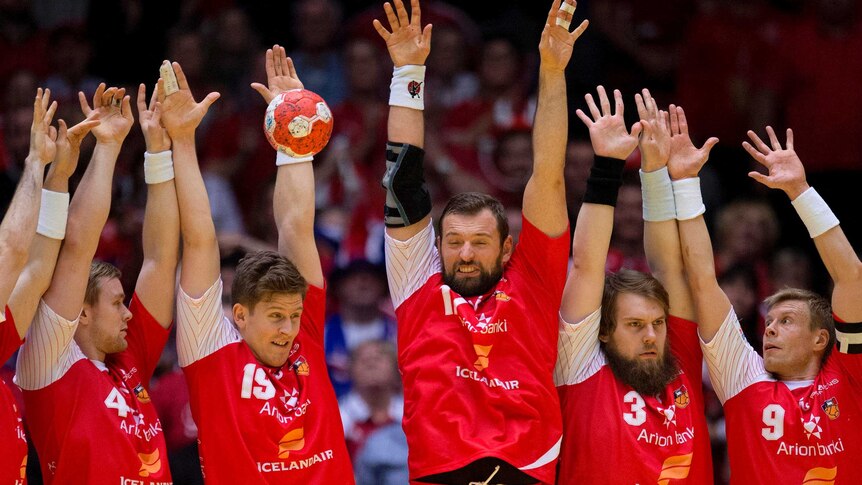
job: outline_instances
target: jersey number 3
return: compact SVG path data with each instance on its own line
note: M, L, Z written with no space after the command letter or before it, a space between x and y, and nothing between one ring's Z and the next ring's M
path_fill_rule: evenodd
M632 390L627 393L624 397L624 402L631 405L630 408L630 412L624 412L623 417L626 423L633 426L640 426L646 421L645 403L642 397L636 391Z

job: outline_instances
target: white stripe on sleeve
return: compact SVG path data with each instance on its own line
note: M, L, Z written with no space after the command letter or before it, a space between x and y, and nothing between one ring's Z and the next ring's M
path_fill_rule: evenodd
M579 384L598 372L606 362L605 356L601 350L598 337L601 318L601 307L576 324L571 324L567 322L560 316L558 344L558 354L554 374L554 381L556 386Z
M735 312L732 308L714 338L707 344L700 338L700 343L709 372L711 383L718 397L723 404L749 386L755 383L765 381L775 381L766 370L762 359L746 340Z
M26 335L25 341L18 355L15 382L24 390L38 390L60 380L76 361L87 358L74 340L74 335L81 315L73 321L66 320L55 312L41 299L32 324Z
M227 345L241 340L240 334L224 314L222 303L223 284L220 278L199 298L195 299L186 294L181 287L178 292L177 303L177 345L179 365L185 367L213 353Z
M385 234L385 252L386 268L392 302L396 309L428 280L433 275L440 272L440 261L439 254L435 245L435 238L432 221L428 226L406 241L400 241Z

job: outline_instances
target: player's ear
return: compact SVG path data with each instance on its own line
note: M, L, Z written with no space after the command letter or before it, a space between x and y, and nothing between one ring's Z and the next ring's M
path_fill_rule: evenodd
M91 312L87 304L85 304L82 309L79 318L79 325L81 325L85 326L89 324L89 317L91 313Z
M816 334L816 338L814 344L814 350L817 352L824 351L829 343L829 334L828 330L822 328L817 330Z
M507 263L511 257L513 253L514 244L513 237L509 234L503 242L502 249L502 263Z
M243 304L235 303L232 309L235 323L239 329L244 329L248 323L248 310Z

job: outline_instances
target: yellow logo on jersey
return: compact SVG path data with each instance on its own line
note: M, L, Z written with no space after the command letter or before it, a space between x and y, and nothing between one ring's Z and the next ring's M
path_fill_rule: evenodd
M837 467L831 468L813 468L807 472L803 480L803 485L833 485L837 476Z
M145 404L150 402L151 400L146 390L142 384L138 384L133 391L137 397L138 401Z
M308 376L310 372L310 367L305 358L301 356L294 362L293 367L297 375L300 376Z
M496 300L499 301L509 301L512 299L506 293L500 290L497 290L494 295Z
M147 477L160 471L161 468L160 453L158 448L149 454L143 453L138 453L138 456L141 461L141 467L139 471L139 476L143 477Z
M278 457L281 459L287 459L291 451L297 451L302 449L305 445L304 434L304 430L301 426L300 428L294 429L285 434L281 439L279 443L279 448Z
M26 475L27 459L28 459L27 455L25 455L20 466L20 477L21 479L25 479Z
M664 461L658 481L658 485L668 485L672 479L673 480L683 479L688 477L691 465L693 453L683 455L671 456Z
M837 398L833 397L823 402L824 403L820 406L830 420L836 420L840 415L840 410L837 402Z

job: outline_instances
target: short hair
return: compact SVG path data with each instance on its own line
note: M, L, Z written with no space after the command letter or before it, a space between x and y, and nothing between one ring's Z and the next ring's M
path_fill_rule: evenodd
M616 325L615 315L617 300L620 294L627 293L635 294L658 302L667 316L669 312L670 305L668 292L661 283L651 275L628 269L624 269L606 276L601 308L600 335L609 336L614 332Z
M497 221L497 227L500 233L500 238L501 244L505 241L509 234L509 227L505 209L499 200L489 195L477 192L465 192L454 195L450 198L443 210L440 217L437 222L437 234L442 237L443 234L442 229L443 221L448 214L469 215L476 215L485 209L489 209Z
M308 284L295 265L285 257L273 251L259 251L250 253L241 259L237 266L231 293L233 304L241 304L252 310L256 304L262 301L270 301L275 294L300 294L304 300L307 290Z
M823 363L831 353L836 341L836 335L834 319L833 319L831 306L828 300L820 295L811 291L797 288L784 288L763 300L768 312L777 304L788 301L801 301L806 303L810 313L810 319L809 326L812 331L817 331L821 329L827 330L829 340L822 356L821 363Z
M99 292L102 282L107 279L115 278L120 279L122 275L121 271L115 266L109 263L94 260L91 264L84 299L84 303L92 306L98 302Z

